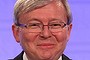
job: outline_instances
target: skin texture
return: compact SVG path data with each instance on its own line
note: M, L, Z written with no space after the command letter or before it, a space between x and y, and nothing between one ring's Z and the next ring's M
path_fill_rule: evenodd
M71 24L66 27L62 29L62 31L54 33L50 32L47 26L44 26L44 30L42 32L38 33L30 33L23 29L17 28L13 23L12 27L13 33L15 38L18 43L20 43L20 44L25 52L26 52L27 56L28 59L31 60L58 60L58 58L62 55L67 43L69 39L70 34L72 26L72 24ZM47 25L49 21L54 20L60 20L62 22L67 23L66 11L63 6L62 3L59 5L58 5L54 2L51 3L43 7L32 11L28 13L26 13L22 15L19 16L19 23L26 24L31 20L36 19L40 21L45 25Z

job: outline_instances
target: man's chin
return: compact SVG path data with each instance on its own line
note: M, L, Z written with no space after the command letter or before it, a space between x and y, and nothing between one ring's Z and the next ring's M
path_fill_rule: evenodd
M53 55L50 51L46 51L42 52L40 50L39 55L40 59L46 60L51 59Z

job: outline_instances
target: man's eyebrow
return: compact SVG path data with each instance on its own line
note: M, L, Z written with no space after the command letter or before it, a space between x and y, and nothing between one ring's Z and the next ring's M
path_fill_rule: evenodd
M36 18L31 18L33 19L29 19L27 22L27 23L33 21L42 22L40 20Z
M59 18L53 18L49 21L59 21L57 20L62 21L64 21Z

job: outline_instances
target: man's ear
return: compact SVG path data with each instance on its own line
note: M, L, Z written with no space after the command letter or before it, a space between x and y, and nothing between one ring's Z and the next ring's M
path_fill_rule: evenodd
M70 24L68 28L68 41L71 33L72 28L72 24Z
M19 43L20 42L19 35L19 28L14 24L13 23L12 28L13 33L15 40Z

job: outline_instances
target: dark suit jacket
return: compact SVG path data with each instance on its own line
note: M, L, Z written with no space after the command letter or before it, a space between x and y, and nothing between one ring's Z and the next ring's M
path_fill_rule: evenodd
M24 51L23 50L20 54L13 59L8 59L11 60L23 60L23 55ZM72 60L70 59L66 56L63 54L62 56L62 60Z

